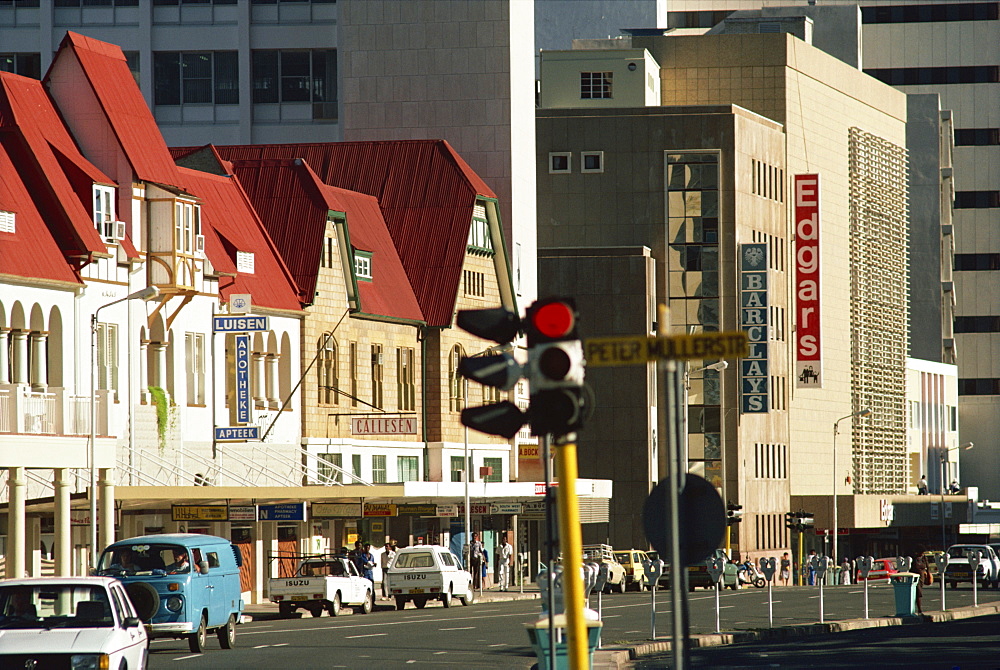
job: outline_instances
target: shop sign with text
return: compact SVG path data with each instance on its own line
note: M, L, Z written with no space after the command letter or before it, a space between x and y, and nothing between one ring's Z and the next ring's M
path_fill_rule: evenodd
M413 417L398 417L394 418L378 417L351 417L351 432L355 435L380 435L417 434L417 419Z
M313 518L356 518L362 516L362 506L358 503L314 503L311 504L311 514Z
M227 521L229 517L228 514L228 509L226 505L203 505L199 506L191 505L187 506L173 505L171 508L171 517L173 521Z
M396 516L397 512L396 505L392 504L386 504L364 503L363 516L368 517L389 517Z
M823 388L822 364L820 330L821 325L820 282L820 217L819 174L801 174L794 177L795 252L794 257L795 329L795 375L797 388Z

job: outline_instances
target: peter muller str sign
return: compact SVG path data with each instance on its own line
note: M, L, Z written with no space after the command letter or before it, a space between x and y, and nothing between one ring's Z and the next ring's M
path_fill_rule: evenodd
M351 434L356 435L395 435L404 434L415 435L417 431L417 417L351 417Z

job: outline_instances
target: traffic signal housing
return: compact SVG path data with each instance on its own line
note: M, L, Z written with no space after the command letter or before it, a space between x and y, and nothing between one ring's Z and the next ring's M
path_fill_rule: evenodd
M528 378L530 386L530 402L528 415L533 435L563 436L582 427L585 416L586 400L584 391L585 363L582 344L577 333L577 310L573 298L558 297L538 300L527 311L524 323L528 347Z
M727 525L733 525L741 522L743 513L742 505L736 504L730 501L727 505Z
M812 528L814 524L814 514L800 510L796 512L786 512L785 517L786 521L785 524L788 529L801 532L808 528Z

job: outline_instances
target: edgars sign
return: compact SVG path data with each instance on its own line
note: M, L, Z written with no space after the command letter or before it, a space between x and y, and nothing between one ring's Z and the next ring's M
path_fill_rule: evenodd
M797 388L823 388L820 330L820 251L819 174L803 174L794 177L795 255L795 275L794 280L795 302L795 375Z

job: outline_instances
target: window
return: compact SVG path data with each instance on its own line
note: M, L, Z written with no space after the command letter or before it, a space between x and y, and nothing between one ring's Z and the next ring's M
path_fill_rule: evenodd
M118 391L118 349L117 324L99 323L97 333L97 388Z
M362 478L361 469L361 454L352 454L352 473L356 478L360 479Z
M954 331L956 334L961 333L996 333L1000 332L1000 316L957 316L954 320Z
M207 51L203 52L154 52L153 57L154 81L154 105L211 104L227 105L239 103L238 51Z
M372 389L372 406L376 408L383 408L383 349L381 344L373 344L371 348L371 367Z
M413 348L397 348L397 408L402 411L415 411L415 365Z
M481 272L477 272L472 270L463 270L463 291L465 296L470 297L485 297L485 274Z
M862 23L867 24L892 23L931 22L974 21L998 20L998 3L994 2L983 3L921 4L911 1L911 4L903 4L884 6L861 7Z
M200 205L188 202L175 202L175 250L179 253L192 255L197 251L200 240ZM239 252L237 252L237 263L239 263Z
M187 405L200 406L205 406L205 383L206 373L205 350L205 335L201 333L189 333L185 333L185 342L187 385Z
M93 185L94 203L94 208L93 213L95 225L98 231L105 240L111 239L115 239L116 232L115 227L115 196L113 187Z
M955 194L954 209L971 209L994 208L1000 207L1000 191L957 191Z
M419 480L418 470L419 460L417 456L399 456L397 459L398 477L400 482L415 481Z
M958 380L958 389L959 395L1000 395L1000 378L967 378Z
M387 482L386 461L386 455L372 455L372 477L371 482L375 484L385 483Z
M317 455L317 468L319 475L319 483L324 484L333 482L338 483L342 483L343 477L341 470L342 464L342 454L338 453L321 453Z
M956 146L991 146L1000 145L1000 128L976 128L972 129L954 129L954 142Z
M464 473L463 462L464 458L460 456L453 456L450 458L451 466L451 482L463 482Z
M373 277L372 270L372 253L363 251L355 250L355 273L357 278L363 280L372 281Z
M463 379L458 371L458 366L464 354L460 345L455 345L450 352L450 359L448 364L449 384L449 401L450 410L457 412L464 408Z
M493 251L492 240L490 236L489 227L486 217L485 205L477 204L474 208L468 243L468 251L482 253L486 255L491 255Z
M0 211L0 232L7 233L16 233L16 218L14 212Z
M603 151L597 151L595 152L581 152L581 173L604 173Z
M317 364L318 384L318 400L320 404L335 405L339 404L337 369L337 343L328 333L320 338Z
M977 254L954 254L954 270L959 271L991 271L1000 270L1000 253L981 253Z
M351 341L349 348L349 370L351 387L351 407L357 407L358 403L358 388L357 365L357 343Z
M925 67L901 68L865 69L865 73L891 86L916 85L936 85L959 84L994 83L1000 81L1000 67L994 66L953 66L951 67Z
M236 265L238 272L241 272L249 274L254 274L255 266L254 252L238 251L236 253Z
M40 53L0 53L0 71L9 72L34 79L41 79L40 62Z
M581 99L612 99L612 72L581 72Z
M324 248L321 263L322 268L333 268L335 253L336 241L336 237L326 237L324 241Z
M503 462L502 458L490 457L485 457L483 460L484 467L492 467L492 474L487 475L484 479L485 482L491 482L498 483L503 481L503 475L502 466Z
M568 173L572 172L572 152L553 152L549 154L549 174Z
M252 56L253 102L259 103L313 102L313 119L337 119L337 50L298 50L292 51L270 50L254 50Z

